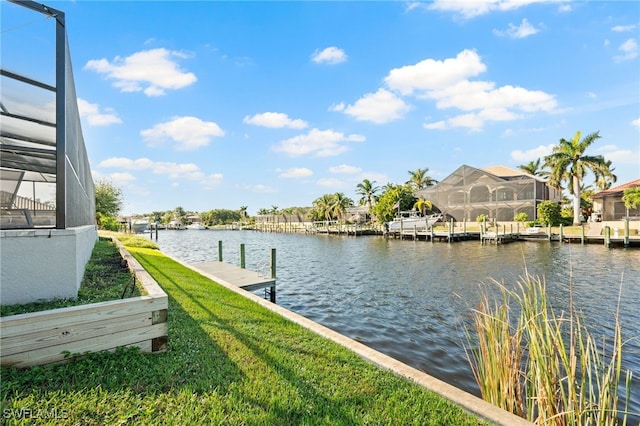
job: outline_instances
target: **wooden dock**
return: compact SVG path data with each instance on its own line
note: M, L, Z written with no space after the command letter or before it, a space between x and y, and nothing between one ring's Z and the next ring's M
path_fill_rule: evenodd
M191 265L196 269L206 274L215 281L230 285L236 286L248 291L252 291L269 288L268 292L270 297L270 301L276 303L276 278L262 275L258 272L253 271L220 261L210 261L198 263Z

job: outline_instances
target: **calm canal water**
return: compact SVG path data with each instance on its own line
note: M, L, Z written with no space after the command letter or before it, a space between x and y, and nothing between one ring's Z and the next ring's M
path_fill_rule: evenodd
M479 300L479 286L495 280L514 285L526 268L531 274L545 278L549 299L556 312L568 311L571 284L573 288L574 306L582 312L594 336L611 335L620 292L620 313L624 339L629 340L625 346L623 362L633 373L632 411L640 414L640 249L608 249L599 245L573 245L544 242L532 242L482 246L478 241L447 243L385 239L381 237L347 237L265 233L250 231L187 231L160 231L158 242L163 252L188 263L217 260L219 240L223 245L223 261L239 265L239 245L245 243L246 268L261 271L269 261L271 247L277 250L277 303L282 306L365 344L429 374L477 395L478 391L463 348L466 342L461 320Z

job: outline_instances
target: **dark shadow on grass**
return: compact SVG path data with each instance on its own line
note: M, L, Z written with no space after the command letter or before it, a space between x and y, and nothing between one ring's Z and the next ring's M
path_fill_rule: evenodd
M210 318L215 321L217 327L230 335L253 353L258 358L268 366L271 374L277 375L298 391L298 395L304 400L298 407L273 406L266 401L246 395L242 398L253 406L258 406L271 416L274 424L297 424L311 418L322 419L330 424L354 424L358 422L357 412L366 409L362 406L369 402L366 395L340 393L336 399L325 394L331 391L315 384L312 375L305 376L292 368L296 363L295 357L303 355L299 344L286 343L283 339L276 339L265 344L265 340L259 337L272 330L269 323L283 320L278 315L265 310L265 319L242 319L247 328L255 328L249 335L215 313L198 298L194 296L163 271L138 258L140 262L157 281L168 282L172 285ZM357 357L347 360L342 353L327 355L325 351L307 349L306 357L310 354L313 358L330 365L335 364L337 368L354 361ZM288 359L278 359L267 353L270 347L289 354ZM223 304L228 308L232 307L240 312L242 307L219 300L215 302ZM206 279L213 286L218 286L216 282ZM165 288L166 293L171 293L173 289ZM292 325L299 330L303 328L297 325ZM332 341L326 345L335 345ZM310 413L308 407L314 407ZM235 297L242 297L230 292ZM313 339L321 339L314 335ZM346 407L352 407L351 412ZM382 387L381 383L375 386Z
M243 380L243 373L209 335L202 330L199 323L190 316L170 294L168 323L169 347L168 352L156 354L142 353L136 348L121 348L113 352L102 352L79 355L73 355L66 363L24 369L6 368L1 369L2 388L0 392L0 400L8 400L18 391L18 396L36 391L47 392L55 389L65 392L78 391L99 386L106 391L115 391L129 388L137 395L147 395L184 390L200 393L216 390L220 393L225 393L232 384Z

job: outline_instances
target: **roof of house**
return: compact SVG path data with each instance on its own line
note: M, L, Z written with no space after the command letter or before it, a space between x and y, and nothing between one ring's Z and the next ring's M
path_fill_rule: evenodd
M520 170L514 169L506 166L498 165L487 167L481 169L496 176L503 177L520 176L527 175L529 174Z
M624 190L633 188L640 187L640 179L637 179L626 183L606 190L601 191L593 195L593 198L603 198L609 196L617 196L623 194Z

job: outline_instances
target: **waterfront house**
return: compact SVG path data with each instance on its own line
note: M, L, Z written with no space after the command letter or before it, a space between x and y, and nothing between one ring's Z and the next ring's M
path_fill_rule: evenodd
M629 209L628 212L622 197L625 190L640 187L640 178L636 180L605 190L599 192L593 195L593 210L599 220L606 221L619 221L626 217L635 218L640 218L640 205L633 209Z
M85 147L78 110L65 23L65 13L35 2L6 2L2 11L27 23L42 15L50 18L46 42L21 53L34 56L49 54L56 58L53 69L25 69L20 58L15 59L4 51L0 75L1 126L0 137L0 181L2 192L2 209L0 213L1 300L4 305L59 298L76 298L82 279L85 266L90 257L97 238L94 184ZM14 28L14 32L24 32L11 37L2 37L3 48L16 40L38 40L30 33L32 26ZM8 53L16 49L5 49Z
M475 221L479 215L484 214L489 220L508 221L513 221L515 216L520 213L526 213L528 220L532 221L536 219L538 203L549 200L560 203L561 197L561 191L548 185L545 179L518 170L503 166L494 166L481 169L466 165L462 166L437 184L415 192L415 197L431 201L434 207L449 217L453 218L457 221Z

